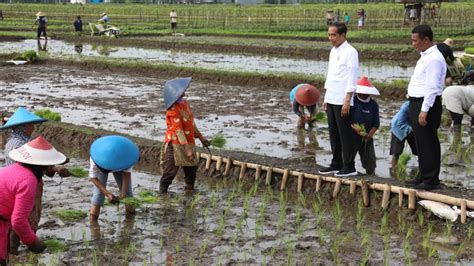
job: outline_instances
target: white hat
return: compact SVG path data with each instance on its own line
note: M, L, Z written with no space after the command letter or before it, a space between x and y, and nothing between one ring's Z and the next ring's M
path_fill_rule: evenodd
M49 143L41 136L40 136L35 139L14 150L9 153L10 158L15 161L32 165L39 165L46 166L60 164L66 161L66 156L58 151Z
M40 11L35 15L38 17L46 16L44 15L46 14Z
M100 15L103 16L107 15L106 14L106 12L104 12Z
M356 93L372 95L380 95L379 91L374 87L368 79L368 78L364 76L363 75L357 83L356 89Z
M453 39L449 38L447 38L444 42L445 44L451 47L452 47L454 43Z

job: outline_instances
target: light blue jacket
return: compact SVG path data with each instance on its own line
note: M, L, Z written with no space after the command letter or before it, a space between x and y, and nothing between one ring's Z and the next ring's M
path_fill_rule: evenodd
M391 132L401 141L402 141L409 135L412 130L411 124L409 116L409 103L410 102L406 101L401 105L400 110L392 119L391 124Z

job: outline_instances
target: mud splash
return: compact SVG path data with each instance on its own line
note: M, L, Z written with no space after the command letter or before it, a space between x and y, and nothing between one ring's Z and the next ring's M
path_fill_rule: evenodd
M199 53L168 50L133 48L135 47L114 47L101 45L77 44L69 43L58 40L49 40L46 46L42 41L41 48L42 52L47 51L48 56L57 57L72 57L80 59L81 56L88 56L97 57L104 56L112 58L116 58L132 60L147 60L148 62L169 63L180 66L197 67L208 69L218 69L234 71L242 71L266 74L287 74L324 75L327 71L327 60L320 61L299 59L289 59L273 57L249 56L224 54L218 53ZM369 61L361 64L360 74L368 76L375 80L387 80L408 79L413 72L413 67L403 67ZM0 42L0 50L4 53L20 52L27 50L37 50L39 46L36 40L26 40L21 42Z

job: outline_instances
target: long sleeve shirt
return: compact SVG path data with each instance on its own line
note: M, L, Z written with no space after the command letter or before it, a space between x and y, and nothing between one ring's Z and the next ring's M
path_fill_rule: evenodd
M183 145L186 144L195 144L195 130L194 117L189 105L186 100L182 100L177 102L171 107L166 111L166 121L167 129L164 142L166 143L179 144Z
M357 81L359 66L358 54L357 50L350 45L347 40L338 47L333 47L330 53L328 71L324 87L326 90L324 102L336 105L343 105L346 94L355 92ZM351 105L353 105L353 101L351 99Z
M33 208L37 189L38 182L37 179L31 170L18 163L13 164L13 165L0 169L0 216L10 221L12 228L16 233L24 244L29 245L33 243L37 238L29 223L28 217Z
M24 132L24 128L22 127L15 127L9 137L5 146L4 152L5 156L5 166L8 166L13 164L16 162L9 157L9 153L13 150L18 148L32 140L31 139L31 137L27 136Z
M402 141L409 135L412 130L411 124L409 116L409 102L407 101L402 104L398 113L392 118L391 123L391 131L395 137L401 141Z
M417 61L415 69L408 86L408 95L411 97L415 97L419 98L424 97L421 109L424 112L428 112L433 105L436 97L442 94L447 66L444 57L438 49L436 45L434 45L422 53L420 59Z
M379 115L379 107L377 103L372 99L368 102L364 102L360 101L357 97L354 97L354 110L351 114L351 122L353 123L364 124L366 132L369 132L373 128L379 128L380 124Z

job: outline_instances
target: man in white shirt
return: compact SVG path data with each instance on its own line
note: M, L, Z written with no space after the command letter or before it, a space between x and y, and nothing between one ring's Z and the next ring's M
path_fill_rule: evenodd
M329 167L324 168L319 171L320 174L334 174L337 176L350 176L357 175L354 164L355 153L354 132L351 127L350 122L350 114L353 103L353 94L356 88L359 62L358 59L358 52L346 41L347 28L345 24L341 23L335 23L328 28L328 35L333 47L330 53L328 71L326 81L324 86L326 90L323 107L327 114L330 139L333 158Z
M177 25L177 14L174 9L170 12L170 20L172 32L174 35Z
M418 189L432 190L439 187L439 177L441 158L441 151L440 144L437 133L441 121L442 109L441 96L443 91L445 78L447 67L444 57L433 42L433 33L429 25L418 25L412 29L412 44L416 51L420 52L421 56L416 65L408 86L409 106L409 114L418 152L419 173L417 177L406 182L406 186L412 186Z

